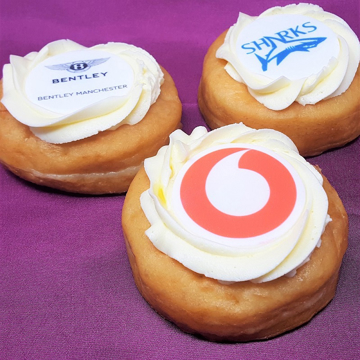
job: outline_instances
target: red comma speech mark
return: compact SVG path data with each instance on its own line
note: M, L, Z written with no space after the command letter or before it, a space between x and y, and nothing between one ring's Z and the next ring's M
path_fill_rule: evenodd
M288 169L279 161L273 157L259 150L242 148L224 148L207 154L193 163L183 177L180 188L180 196L183 207L190 218L201 227L216 235L231 238L248 238L263 235L277 228L288 218L295 206L297 195L296 184ZM230 155L243 150L247 150L241 157L238 163L239 168L253 171L258 173L264 177L268 183L270 190L270 196L265 206L253 214L242 216L229 215L222 212L212 205L206 194L206 180L212 168L220 161Z

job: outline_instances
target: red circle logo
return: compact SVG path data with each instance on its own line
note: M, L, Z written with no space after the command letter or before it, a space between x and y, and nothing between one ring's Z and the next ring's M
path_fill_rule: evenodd
M246 239L266 236L270 233L276 231L286 232L297 220L304 207L305 193L301 179L290 164L275 153L263 147L241 144L221 146L202 152L188 162L179 173L174 185L173 193L175 213L179 216L185 228L199 236L206 238L205 234L212 234L216 237L231 239Z

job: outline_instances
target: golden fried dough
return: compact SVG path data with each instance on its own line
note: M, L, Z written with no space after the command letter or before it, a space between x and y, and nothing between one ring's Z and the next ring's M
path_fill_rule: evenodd
M129 259L136 285L144 298L163 317L173 322L184 331L196 334L213 341L246 341L269 338L295 328L305 323L330 302L335 293L341 262L347 246L348 225L347 214L336 192L324 177L324 185L329 201L329 214L332 219L322 236L321 246L315 249L307 263L298 269L294 277L283 277L264 283L241 282L224 285L215 280L193 272L155 248L145 234L150 225L140 206L140 194L149 188L149 181L143 168L141 169L130 186L123 209L122 221Z
M203 71L198 94L198 101L200 110L207 124L213 129L230 124L243 122L247 126L257 129L264 128L269 128L277 130L290 137L294 142L302 156L311 156L319 154L329 149L342 146L358 137L360 133L360 69L359 67L351 85L347 91L339 96L324 100L314 105L303 106L296 102L284 110L276 111L267 108L250 95L245 84L235 81L225 70L226 61L215 57L215 53L224 41L226 31L211 45L204 59Z
M156 102L152 105L144 118L138 123L134 125L123 125L114 130L107 130L85 139L63 144L51 144L39 139L30 131L29 127L19 122L0 103L0 162L11 171L23 179L39 184L66 191L91 194L121 193L126 191L131 181L142 164L145 158L155 155L160 147L167 144L170 133L180 127L181 115L182 108L175 85L170 75L162 68L165 78L160 94ZM0 97L2 97L2 86L0 86Z

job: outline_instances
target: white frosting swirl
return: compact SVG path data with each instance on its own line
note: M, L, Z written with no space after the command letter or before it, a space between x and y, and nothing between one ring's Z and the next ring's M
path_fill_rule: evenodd
M290 139L281 133L273 130L254 130L242 124L233 124L209 132L203 127L197 127L190 136L178 129L170 137L170 144L160 149L156 156L145 160L145 169L150 181L150 188L141 195L141 206L151 226L145 233L158 249L181 263L193 271L221 281L232 282L251 280L257 282L269 281L287 274L291 274L308 259L315 247L319 245L321 236L329 219L327 214L328 202L326 194L322 186L322 176L299 155L297 149ZM206 235L195 234L182 220L174 201L176 181L183 168L194 158L208 149L225 145L234 146L247 144L251 147L258 147L267 149L289 164L303 183L305 191L302 195L304 204L294 225L290 230L283 232L279 238L269 238L268 241L257 242L252 238L232 246L230 242L214 242Z
M41 139L51 143L64 143L86 138L108 129L114 129L123 124L135 124L142 120L151 106L158 98L163 81L163 74L159 66L153 57L143 49L123 43L110 43L98 45L88 48L69 40L60 40L48 44L38 52L33 52L23 57L10 55L10 64L5 65L3 71L3 95L2 102L10 113L20 122L29 126L32 132ZM58 69L58 79L53 79L53 84L49 81L50 85L48 93L44 92L47 96L40 97L36 91L38 77L43 83L47 81L42 74L46 71L53 77ZM70 72L69 67L73 62L64 63L59 60L73 58L79 62L84 61L93 66L93 72ZM86 91L78 91L78 84L86 78ZM105 63L100 65L89 61L96 56ZM121 85L122 78L127 78L127 84ZM107 83L101 82L105 75ZM52 102L51 108L47 106ZM104 71L104 66L109 66Z
M327 12L317 5L302 4L271 8L257 17L253 17L240 13L237 23L231 27L227 33L224 44L217 50L216 57L227 60L226 70L235 80L246 84L251 95L268 108L274 110L281 110L286 108L296 101L303 105L314 104L322 100L340 95L348 89L356 73L360 57L360 46L358 38L346 22L337 16ZM239 47L238 38L256 29L257 23L267 37L252 40L260 40L255 44L245 44L242 50L247 49L248 58L259 67L260 71L254 71L253 67L249 68L239 56ZM288 66L288 71L269 77L268 72L263 70L268 66L274 68L276 62L284 67ZM278 26L286 18L294 20L293 29L289 25L279 29L273 34L266 32L268 27ZM320 28L330 35L325 42L325 37L317 37L315 29ZM305 56L309 56L309 62L299 60L299 57L306 60ZM262 51L261 58L256 54ZM264 42L267 47L264 54ZM283 41L276 41L276 37Z

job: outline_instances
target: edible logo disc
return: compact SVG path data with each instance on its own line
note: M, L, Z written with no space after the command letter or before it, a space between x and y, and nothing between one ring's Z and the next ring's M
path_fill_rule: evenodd
M52 112L57 114L68 115L101 101L114 96L123 97L127 95L133 86L134 80L134 73L130 64L119 56L103 51L88 49L68 52L51 57L38 64L28 75L25 85L25 91L28 98L32 103Z
M172 194L172 203L173 209L178 219L186 229L195 235L225 245L251 246L277 239L291 229L298 220L304 209L305 203L305 188L299 176L291 164L272 151L261 147L244 144L231 144L217 147L203 152L188 161L179 173L175 181Z
M252 73L263 75L271 79L275 80L283 76L291 80L297 80L318 74L327 66L332 58L337 58L339 51L339 42L334 32L323 23L310 17L299 15L287 15L264 16L251 23L242 30L237 38L236 47L236 53L241 63Z

